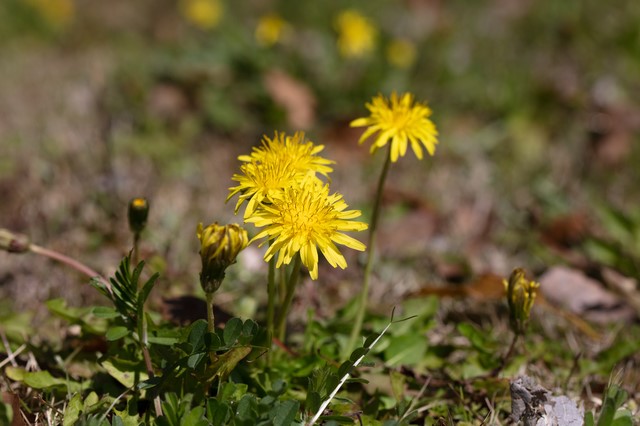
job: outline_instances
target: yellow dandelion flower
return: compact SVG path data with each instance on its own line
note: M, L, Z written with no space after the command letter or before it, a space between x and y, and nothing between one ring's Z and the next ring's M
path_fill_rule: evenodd
M414 103L414 96L408 92L399 97L394 91L389 100L380 95L373 98L372 102L365 105L370 112L370 116L356 119L349 124L353 127L369 126L359 139L359 144L377 133L370 150L371 154L391 141L391 161L396 162L398 158L405 155L409 142L418 159L423 159L421 143L430 155L434 155L438 132L434 124L429 118L431 110L426 104Z
M71 23L75 14L75 6L72 0L26 0L26 2L32 6L47 22L55 27L64 27Z
M209 30L215 28L219 23L222 17L223 11L223 6L220 0L182 0L181 5L181 9L184 17L193 25L203 30Z
M236 194L240 194L235 208L236 214L244 201L248 201L244 216L245 220L252 215L263 201L268 200L284 188L302 180L309 174L316 180L315 172L325 176L333 170L328 166L334 162L315 155L325 148L321 145L316 145L309 141L305 141L304 133L298 132L292 137L285 134L276 132L273 140L264 135L261 147L254 148L252 154L239 156L239 160L245 162L240 167L241 174L234 174L232 180L239 182L237 186L231 188L227 201Z
M282 18L279 15L271 13L263 16L259 20L255 32L255 36L256 40L260 45L269 47L274 45L280 41L289 30L289 24Z
M292 164L295 168L306 174L308 169L326 176L333 170L329 165L335 162L316 155L324 149L324 145L319 145L315 144L311 141L306 140L304 132L296 132L293 136L289 136L282 132L275 132L273 139L264 136L260 147L254 147L250 155L244 155L237 157L241 161L266 163L281 159Z
M359 251L365 250L366 245L342 232L367 230L367 224L351 220L360 216L361 212L357 210L347 210L348 206L339 193L329 195L329 186L313 179L306 179L300 184L289 186L272 198L271 203L265 205L246 221L260 228L265 227L252 241L264 238L272 242L265 255L265 260L269 261L275 254L279 253L276 265L289 264L295 255L299 253L303 264L308 268L311 278L315 280L318 276L318 248L333 267L346 268L347 262L335 244L343 245Z
M335 26L338 32L338 40L337 42L339 51L342 56L348 58L357 58L365 56L374 49L377 37L377 30L370 20L365 17L355 10L350 9L342 12L338 15L335 21Z
M405 69L409 68L415 63L416 57L416 50L415 46L411 41L404 39L395 39L389 43L385 53L390 64L398 68Z

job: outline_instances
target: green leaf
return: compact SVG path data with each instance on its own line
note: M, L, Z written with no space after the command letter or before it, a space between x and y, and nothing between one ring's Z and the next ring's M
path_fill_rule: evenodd
M100 364L108 371L109 375L128 388L133 388L135 381L135 372L138 371L140 382L144 381L148 379L148 374L142 370L141 366L131 366L124 363L117 363L115 360L107 359Z
M403 364L404 365L415 365L421 362L425 355L427 348L427 342L426 337L422 334L410 333L403 335L399 335L391 337L387 348L386 348L384 353L387 364L391 366Z
M308 391L307 396L305 402L305 410L309 413L316 413L322 403L322 399L319 393L315 391Z
M584 425L585 426L595 426L594 417L592 412L588 412L585 414Z
M369 351L369 346L365 346L365 347L358 348L352 352L351 356L350 354L349 360L355 363L361 356L366 355ZM370 343L370 344L373 343L373 339Z
M468 323L459 323L457 327L458 331L469 340L474 349L475 349L482 353L489 354L493 353L489 346L486 335L472 325Z
M192 349L191 353L202 350L205 346L204 337L207 332L208 326L207 322L204 320L198 320L191 325L190 332L188 337L188 341Z
M83 404L83 411L89 411L90 408L94 406L99 403L99 398L96 392L92 391L85 398Z
M232 318L226 323L223 334L223 339L226 346L230 347L235 344L238 338L242 334L243 325L242 320L238 318Z
M25 372L23 381L26 385L36 389L48 389L56 387L62 387L66 388L68 392L80 392L83 387L80 383L65 379L53 377L48 371L39 371L35 372Z
M13 414L13 410L11 405L5 403L0 400L0 424L3 424L8 425L12 424Z
M194 354L193 354L189 356L187 360L187 364L190 368L194 369L204 360L206 356L206 352L202 352Z
M138 295L138 303L143 304L145 303L155 283L159 276L159 274L155 273L143 286Z
M63 426L71 426L75 424L79 417L83 409L82 397L80 393L76 393L71 399L68 403L64 412L64 417Z
M231 408L226 403L218 401L217 399L212 398L207 401L207 419L215 426L221 426L227 423L230 418L231 414Z
M204 419L204 415L205 411L204 407L196 407L187 414L181 418L180 423L181 426L194 426L207 425L207 423Z
M256 419L258 415L257 412L257 402L255 396L247 394L242 397L237 406L236 411L236 416L242 419Z
M116 318L121 315L114 309L115 308L104 306L98 306L93 308L92 313L92 314L98 318L102 318L109 319Z
M130 332L128 328L124 326L113 326L115 327L110 327L107 331L105 336L108 341L113 341L118 340L130 334Z
M275 407L270 411L270 417L272 421L274 426L288 426L292 424L298 411L299 405L298 401L287 400L282 402Z

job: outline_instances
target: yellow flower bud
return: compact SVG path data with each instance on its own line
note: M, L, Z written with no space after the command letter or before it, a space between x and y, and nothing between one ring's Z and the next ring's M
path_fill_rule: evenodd
M503 281L505 286L510 315L510 325L515 334L523 334L526 330L530 315L531 310L536 296L536 292L541 284L526 279L525 272L522 268L515 268L508 279Z
M207 293L213 293L219 288L225 275L225 271L227 267L234 263L239 252L247 246L249 240L248 235L246 230L236 224L231 224L224 226L220 225L216 222L204 228L201 222L197 228L197 235L201 243L200 255L202 262L202 271L200 275L200 279L203 290Z
M128 216L129 224L131 231L135 234L139 234L144 228L146 224L149 210L149 205L148 201L144 198L135 198L130 201L128 208Z

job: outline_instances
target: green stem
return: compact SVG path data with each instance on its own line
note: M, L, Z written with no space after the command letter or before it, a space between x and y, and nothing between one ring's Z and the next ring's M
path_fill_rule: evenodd
M274 325L275 309L276 288L275 279L275 257L272 257L268 264L268 290L267 323L267 328L270 338L275 335ZM267 354L267 365L270 365L270 350Z
M214 293L212 292L206 292L207 313L208 327L208 332L213 333L215 333L215 320L213 308L213 303Z
M286 329L286 320L293 298L299 278L301 266L301 259L299 253L295 257L294 265L286 284L286 293L283 304L279 313L276 325L278 332L278 337L281 342L285 343Z
M135 232L137 233L134 233L134 237L132 253L132 263L134 266L138 264L138 249L140 237L140 233Z
M357 303L357 309L355 321L344 355L347 359L356 347L357 342L360 337L368 300L369 296L370 278L374 260L377 234L377 227L382 201L383 191L391 160L389 147L386 158L378 183L369 230L369 237L366 262L364 271L363 284Z

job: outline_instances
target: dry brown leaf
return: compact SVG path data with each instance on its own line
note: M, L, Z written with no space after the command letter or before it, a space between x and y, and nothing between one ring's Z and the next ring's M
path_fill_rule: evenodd
M287 116L288 124L291 128L305 130L311 127L315 120L315 110L316 100L311 90L308 86L301 82L296 80L281 70L275 69L266 73L264 80L265 87L275 103L285 109Z
M634 316L633 310L619 297L603 288L600 283L581 272L564 266L557 266L551 268L540 277L541 291L549 302L579 316L592 321L603 323L624 320L631 320Z

